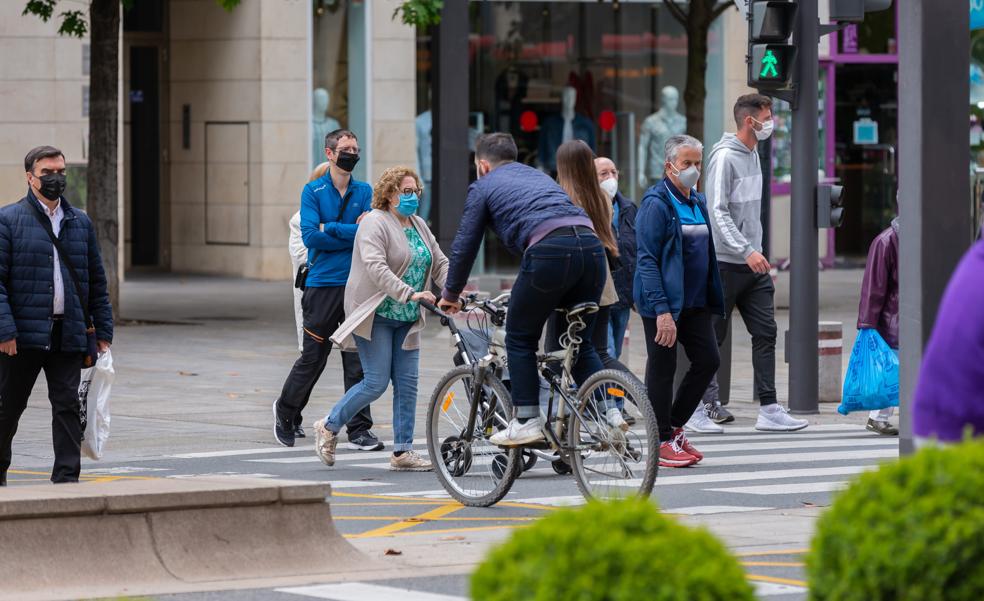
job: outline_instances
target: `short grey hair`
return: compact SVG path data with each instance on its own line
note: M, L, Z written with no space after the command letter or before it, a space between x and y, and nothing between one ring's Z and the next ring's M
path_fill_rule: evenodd
M664 148L664 152L665 160L671 162L675 161L681 148L694 148L702 153L703 149L702 143L694 137L684 134L671 136L666 142Z

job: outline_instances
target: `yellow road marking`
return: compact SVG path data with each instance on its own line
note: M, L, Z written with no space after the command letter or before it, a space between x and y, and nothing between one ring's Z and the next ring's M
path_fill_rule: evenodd
M785 562L777 561L779 562L759 561L743 561L740 563L744 566L755 567L805 567L806 564L802 562Z
M511 529L526 528L526 525L503 525L499 526L470 527L466 528L436 529L423 530L408 532L396 532L388 535L384 534L374 534L370 533L345 535L346 539L356 539L386 536L410 536L434 534L453 534L467 532L492 531L492 530Z
M331 503L332 507L383 507L406 506L414 506L443 505L447 504L447 500L422 501L396 502L341 502Z
M378 500L392 502L396 505L403 504L409 505L414 504L435 504L440 505L451 504L461 507L465 507L455 501L451 501L447 499L434 499L422 497L399 497L390 495L374 494L334 492L333 490L332 497L339 497L357 498ZM497 503L495 507L542 510L551 511L558 509L552 506L515 502L510 502L506 501ZM350 506L371 505L368 503L364 504L354 503L331 503L335 506L341 505L346 506Z
M450 503L445 505L435 508L427 512L360 534L354 535L350 538L362 538L388 536L434 519L444 517L463 508L463 505L456 503Z
M793 549L789 550L785 550L765 551L740 553L737 554L738 557L751 557L768 556L791 555L795 555L808 553L810 549Z
M334 516L335 521L401 521L409 519L422 522L457 521L476 521L495 522L497 521L522 522L534 521L540 518L534 517L444 517L424 519L419 517L413 518L406 518L398 516Z
M801 587L807 587L808 585L807 581L792 579L775 577L755 574L747 574L746 577L749 580L763 582Z

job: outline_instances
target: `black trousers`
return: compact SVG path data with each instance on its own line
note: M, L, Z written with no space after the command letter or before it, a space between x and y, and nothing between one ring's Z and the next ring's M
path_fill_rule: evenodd
M657 334L657 319L643 317L647 349L646 381L647 391L657 418L660 442L671 440L673 430L683 426L691 417L720 363L718 346L711 323L711 315L706 309L687 309L682 312L676 323L678 344L682 345L690 363L690 367L674 396L673 388L677 362L677 347L662 347L654 341Z
M774 285L770 274L757 274L744 265L719 264L725 296L725 310L727 317L714 316L713 321L719 346L723 343L727 335L733 310L737 308L752 338L752 355L755 393L762 406L777 403L775 379L775 351L777 335L774 307Z
M302 300L304 334L303 349L286 380L277 404L282 417L291 417L296 425L300 425L303 419L301 415L309 400L313 390L325 368L332 346L329 339L344 320L344 286L334 287L313 287L305 290ZM358 354L354 352L342 352L343 382L346 391L364 378ZM365 407L347 425L349 439L371 428L373 424L369 407Z
M82 434L78 393L83 357L82 353L20 349L15 356L0 355L0 483L6 484L6 476L12 460L12 442L17 430L19 420L25 409L39 374L43 370L46 378L52 410L52 430L53 448L55 457L50 480L55 483L78 482L81 466L81 444ZM55 322L52 331L52 340L61 343L61 322Z

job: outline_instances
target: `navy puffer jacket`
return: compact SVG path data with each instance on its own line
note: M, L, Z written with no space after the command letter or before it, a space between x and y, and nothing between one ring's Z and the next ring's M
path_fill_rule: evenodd
M459 228L451 248L450 266L445 289L455 298L463 289L485 233L486 227L490 225L504 246L513 254L522 255L532 232L545 220L561 217L586 217L586 213L573 203L556 181L541 171L520 163L513 162L499 166L470 185Z
M53 284L54 247L45 230L31 211L46 219L36 198L30 192L22 201L0 208L0 342L16 338L18 349L50 350L54 296ZM107 291L107 282L93 225L85 212L74 208L62 197L63 218L59 238L79 278L83 294L87 295L89 307L96 330L97 339L112 342L113 336L112 310ZM65 352L85 352L87 348L86 326L81 304L64 258L60 262L64 281L65 312L61 349Z

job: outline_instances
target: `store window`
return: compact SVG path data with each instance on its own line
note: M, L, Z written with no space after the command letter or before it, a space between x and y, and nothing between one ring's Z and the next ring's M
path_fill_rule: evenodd
M687 40L685 31L661 2L590 2L484 1L471 3L471 29L469 67L469 103L472 140L481 132L500 131L512 133L519 148L519 161L556 175L555 150L567 138L583 139L600 156L612 157L620 171L620 190L631 199L640 200L644 189L663 175L663 145L669 136L687 131L683 93L686 81ZM703 141L708 148L720 138L723 127L723 74L721 20L710 31ZM434 60L428 39L421 35L418 45L418 112L425 113L430 106L430 70ZM516 260L487 238L484 267L491 271L515 268Z
M365 130L365 80L357 75L365 73L364 31L365 13L365 3L352 0L311 0L313 15L312 33L311 152L311 164L312 168L325 160L324 149L324 137L332 131L342 127L350 129L362 137ZM361 163L354 173L357 178L364 179L365 164Z
M863 22L849 25L838 34L838 49L841 54L887 55L893 55L897 53L896 25L896 7L894 2L889 9L865 14Z

